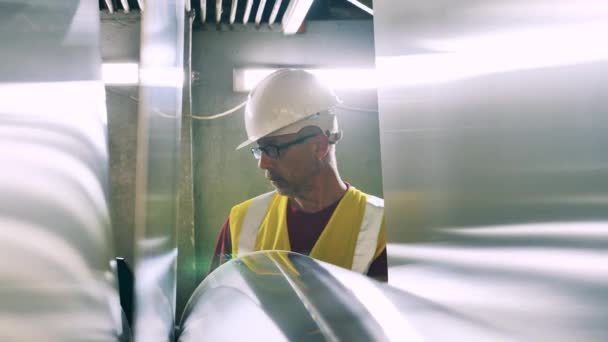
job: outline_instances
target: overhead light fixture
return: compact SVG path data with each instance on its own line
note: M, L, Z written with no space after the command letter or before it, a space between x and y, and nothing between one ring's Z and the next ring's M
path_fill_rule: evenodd
M334 89L354 90L371 89L376 89L378 85L375 68L362 68L358 69L354 68L344 69L333 68L323 69L308 69L306 70L314 74L325 83ZM244 68L233 70L233 90L236 92L247 92L251 90L263 79L278 69L274 68Z
M183 86L184 80L184 69L173 67L156 67L140 68L138 63L130 62L124 63L102 63L102 79L104 84L118 86L139 85L165 87L179 87Z
M283 17L282 23L283 29L283 33L287 35L295 34L300 28L314 0L291 0L287 8Z
M182 68L174 67L150 67L146 68L142 68L140 71L140 81L142 86L157 87L173 87L178 88L183 86L185 78L184 77L184 71Z

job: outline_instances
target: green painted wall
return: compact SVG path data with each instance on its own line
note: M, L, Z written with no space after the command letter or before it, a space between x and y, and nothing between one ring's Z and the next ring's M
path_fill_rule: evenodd
M306 33L289 37L268 29L240 28L232 30L218 30L215 25L196 30L193 35L193 51L192 60L193 70L200 74L192 89L194 115L207 115L225 111L238 105L246 99L246 94L232 92L232 72L235 67L273 65L298 65L336 67L374 67L373 25L371 21L340 21L336 22L307 22ZM265 179L262 172L248 150L235 151L235 147L246 138L241 109L233 115L212 121L193 120L193 165L196 251L199 276L203 277L219 231L232 205L272 189ZM338 165L344 179L360 189L378 196L382 195L378 120L376 112L357 112L341 110L337 113L344 132L344 138L337 146ZM337 92L346 105L353 107L377 109L376 90L361 91Z

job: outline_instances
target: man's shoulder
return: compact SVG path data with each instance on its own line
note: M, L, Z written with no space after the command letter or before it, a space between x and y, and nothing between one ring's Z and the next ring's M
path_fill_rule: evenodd
M384 199L382 198L367 194L367 204L378 208L384 208Z
M264 193L237 204L233 206L232 210L236 209L249 207L252 203L256 202L263 203L269 203L272 198L276 193L276 191L269 191L271 192Z
M354 191L360 192L361 194L365 196L366 200L368 206L370 206L378 208L384 208L384 199L364 192L350 185L349 190L351 189Z

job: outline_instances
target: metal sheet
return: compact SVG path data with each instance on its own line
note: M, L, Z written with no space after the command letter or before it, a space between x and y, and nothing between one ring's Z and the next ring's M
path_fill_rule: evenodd
M608 99L604 96L608 90L608 6L602 0L568 1L398 1L380 0L374 2L377 63L380 79L379 98L382 162L388 233L391 283L453 309L516 333L519 340L583 341L608 339L608 252L608 134Z
M140 93L137 178L136 183L136 258L135 273L136 303L134 335L136 341L167 341L172 339L175 308L177 246L176 241L176 217L180 146L180 130L182 106L184 29L184 0L148 2L142 17L140 64Z
M116 340L121 338L121 315L114 274L110 267L112 252L107 198L108 180L108 163L104 90L100 79L99 20L98 4L88 1L3 1L0 5L0 130L0 285L0 341L36 341Z
M481 341L496 341L505 340L502 332L486 324L452 312L432 303L403 292L359 274L294 253L271 251L255 253L232 261L220 267L205 279L193 294L182 319L179 341L184 342L206 340L293 341L425 341L430 340L443 341L452 339L456 332L468 331L471 338Z

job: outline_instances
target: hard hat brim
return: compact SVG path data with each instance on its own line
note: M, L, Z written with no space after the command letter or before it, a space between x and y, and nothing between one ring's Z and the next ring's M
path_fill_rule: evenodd
M254 140L249 139L245 141L244 142L237 146L235 150L239 150L246 146L250 145L256 141Z
M324 112L311 115L303 119L281 128L258 137L252 137L239 145L236 149L237 150L247 146L264 137L284 135L297 133L305 127L309 126L318 127L323 133L330 132L338 132L339 128L336 115L329 112Z

